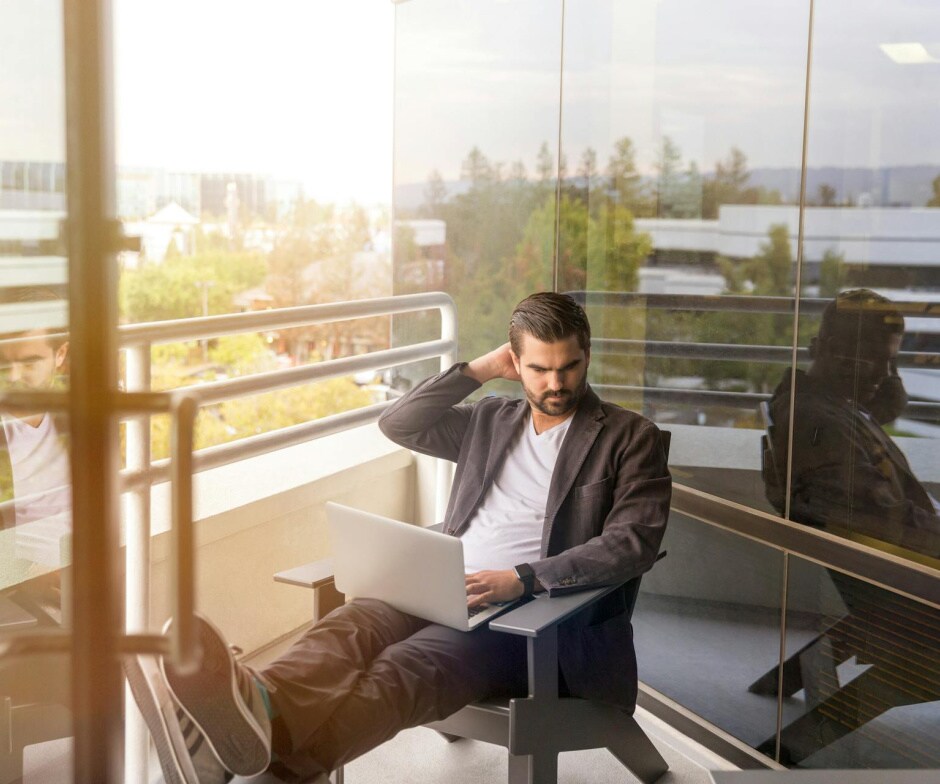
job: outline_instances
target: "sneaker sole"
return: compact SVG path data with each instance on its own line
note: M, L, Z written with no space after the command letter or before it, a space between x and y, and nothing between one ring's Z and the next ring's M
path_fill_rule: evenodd
M270 763L270 750L267 735L243 704L236 679L234 660L220 631L205 618L196 616L197 632L202 657L199 669L192 675L179 675L161 659L161 667L178 703L201 731L215 754L227 770L238 775L251 776L263 772Z
M152 680L146 673L138 655L125 658L124 671L134 699L149 729L158 757L166 784L200 784L186 747L185 740L177 725L167 722L161 705L168 701L171 711L174 707L170 696L167 692L164 701L156 692ZM155 663L153 676L159 675Z

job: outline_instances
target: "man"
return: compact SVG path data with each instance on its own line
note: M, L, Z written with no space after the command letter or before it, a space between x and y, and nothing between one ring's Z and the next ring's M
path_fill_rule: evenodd
M457 463L444 531L464 539L469 607L543 590L556 594L627 580L648 571L657 555L668 512L671 485L660 433L652 423L636 414L600 401L585 381L590 357L590 328L583 309L568 296L542 292L519 303L510 321L509 344L429 379L398 400L381 418L380 428L392 440L410 449ZM207 780L220 780L218 770L206 769L201 731L227 770L250 775L269 766L279 777L306 782L372 749L402 729L445 717L471 702L490 695L526 693L525 642L481 628L463 633L409 616L375 600L356 600L326 616L274 664L254 673L234 662L218 632L206 620L199 623L203 654L200 672L188 676L165 666L166 677L184 712L181 729L153 679L137 690L159 749L187 737ZM560 666L568 692L634 710L637 684L631 627L623 593L616 592L560 629ZM526 399L488 397L468 405L463 400L493 378L521 382ZM160 756L175 781L189 781L173 767L186 768L185 754Z
M13 529L3 536L13 547L4 547L3 585L45 575L45 579L30 582L32 590L40 589L42 602L47 608L58 609L58 570L62 565L62 539L69 534L71 526L71 498L67 427L61 418L47 413L4 412L0 416L0 517L4 529ZM45 329L30 329L0 342L0 387L5 391L49 391L59 385L66 371L69 345L65 336ZM34 289L22 297L19 302L44 306L61 299L55 292Z
M771 401L772 435L775 468L763 466L767 497L782 514L785 508L786 461L791 402L793 409L790 511L792 520L838 532L853 532L935 557L940 556L940 520L936 502L914 475L904 455L881 427L896 418L906 405L906 394L897 371L897 357L904 329L904 319L889 300L866 288L843 292L824 308L819 333L810 344L811 365L807 371L786 372ZM822 634L783 664L787 695L806 688L806 709L757 748L772 757L779 741L781 763L794 766L892 708L938 700L940 672L935 654L939 618L927 606L833 570L827 570L847 612L833 624L827 612L820 615L828 623ZM838 677L836 667L853 655L867 669L845 683ZM777 696L778 682L774 676L754 691Z
M904 329L903 318L887 299L865 288L842 293L824 309L819 334L810 344L811 365L807 371L795 370L795 389L790 516L798 522L826 528L846 529L929 555L940 556L940 522L935 501L916 478L902 452L881 427L898 416L907 401L897 370L897 356ZM778 470L764 472L767 497L779 511L783 511L791 399L791 371L787 371L771 399L772 445Z

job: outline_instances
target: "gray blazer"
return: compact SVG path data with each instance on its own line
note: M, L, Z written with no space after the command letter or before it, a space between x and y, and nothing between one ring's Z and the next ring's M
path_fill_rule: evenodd
M549 489L540 559L531 564L540 583L553 595L629 580L644 574L655 562L668 516L671 482L659 428L638 414L601 401L589 387L576 412L560 451ZM462 373L462 363L423 382L394 403L379 420L381 431L394 442L421 453L458 463L443 529L456 537L464 532L492 483L514 438L530 410L526 400L488 397L470 405L460 402L481 385ZM607 702L631 711L636 703L637 677L630 619L632 586L615 592L565 623L559 631L559 663L570 694Z

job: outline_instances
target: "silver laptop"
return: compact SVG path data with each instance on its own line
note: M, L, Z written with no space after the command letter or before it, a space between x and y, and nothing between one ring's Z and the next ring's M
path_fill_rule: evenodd
M509 608L515 601L468 610L464 574L463 542L458 538L334 503L327 502L327 516L332 535L334 576L337 589L350 598L377 598L404 612L462 631L469 631Z

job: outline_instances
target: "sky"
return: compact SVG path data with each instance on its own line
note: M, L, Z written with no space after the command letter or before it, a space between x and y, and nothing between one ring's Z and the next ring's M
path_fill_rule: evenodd
M302 182L309 197L332 202L389 203L391 190L394 5L388 0L113 0L115 149L118 166L152 166L177 171L223 171L260 173ZM64 105L61 0L0 0L0 160L64 160Z
M391 187L394 5L387 0L194 0L114 0L116 149L118 164L163 166L185 171L239 171L265 173L303 183L308 196L327 201L389 202Z
M686 165L694 159L700 170L711 171L733 146L743 149L752 167L799 168L801 162L808 37L809 0L581 0L564 4L564 77L559 80L562 4L559 0L417 0L399 7L396 91L396 182L423 181L434 168L447 180L459 177L460 163L475 144L491 159L507 163L521 159L531 173L542 141L557 154L559 89L563 91L561 127L562 145L572 172L584 148L592 146L603 166L617 138L631 137L641 171L653 173L664 134L679 145ZM940 18L940 2L932 0L816 0L807 153L810 166L873 167L940 163ZM938 61L915 65L893 63L879 45L914 41L936 50Z
M617 138L631 137L642 172L653 173L665 134L678 144L684 160L707 172L736 145L744 151L751 167L800 167L807 58L808 0L582 0L565 4L564 75L560 79L562 0L369 0L114 0L115 157L122 166L153 166L178 171L252 172L302 182L308 195L323 201L389 202L394 158L396 183L423 182L434 168L450 181L459 178L461 162L475 145L496 162L523 161L531 175L542 142L557 155L560 94L562 145L572 172L586 146L596 150L602 167ZM818 0L813 37L808 148L810 166L873 167L940 163L940 1L924 0ZM1 0L0 17L0 159L62 160L64 148L60 1L56 0ZM932 55L922 64L892 62L881 45L920 42Z

